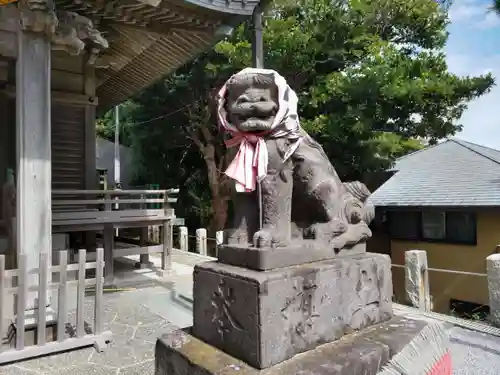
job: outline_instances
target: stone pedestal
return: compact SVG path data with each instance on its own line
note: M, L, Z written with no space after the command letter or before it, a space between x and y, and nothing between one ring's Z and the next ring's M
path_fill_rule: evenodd
M198 375L291 375L299 374L318 375L377 375L389 361L410 346L412 342L430 323L425 321L409 319L402 317L394 317L388 322L372 326L361 331L347 336L340 340L320 346L303 354L297 355L286 361L263 370L256 369L195 337L188 331L178 330L163 336L157 341L155 353L155 375L183 374ZM440 347L429 345L421 349L421 357L415 359L417 365L409 369L415 373L427 373L422 369L431 368L433 363L449 352L449 343L444 342ZM435 325L441 326L441 323L431 323ZM444 330L444 326L437 328Z
M219 261L226 264L258 270L267 270L280 268L327 260L336 257L349 256L366 253L366 243L360 243L350 247L343 248L335 254L330 248L314 241L310 240L296 240L290 246L274 248L264 248L250 247L242 245L221 245L218 252L218 257Z
M334 341L349 333L389 320L392 316L392 287L390 259L387 255L366 253L266 271L256 271L216 262L209 262L194 267L194 319L193 334L205 342L259 369L266 368L284 361L299 353L314 349L319 345Z

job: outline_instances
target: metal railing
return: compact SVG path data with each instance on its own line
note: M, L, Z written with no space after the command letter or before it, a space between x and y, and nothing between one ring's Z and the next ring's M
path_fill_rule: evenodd
M472 276L487 277L487 273L482 273L463 271L447 269L443 269L428 267L430 268L427 268L428 271L439 272L455 274ZM397 268L406 268L406 266L404 265L397 264L393 264L390 266Z

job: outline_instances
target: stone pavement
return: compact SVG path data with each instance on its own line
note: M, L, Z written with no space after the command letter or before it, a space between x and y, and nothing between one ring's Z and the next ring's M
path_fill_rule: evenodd
M450 328L449 335L451 340L454 371L453 372L454 375L498 375L500 372L500 338L488 334L472 331L457 327Z
M105 375L152 375L154 371L154 346L158 336L175 328L167 319L153 312L148 306L152 301L157 300L151 305L157 309L162 305L172 304L172 291L163 287L154 286L132 291L106 294L104 306L104 328L113 332L113 341L103 353L99 353L93 348L87 348L26 361L0 368L0 375L35 375L39 374L50 375L88 375L92 374ZM92 330L93 314L93 302L88 296L85 302L85 319L89 324L87 330ZM184 321L182 307L166 307L166 313L172 320ZM75 312L70 315L70 322L75 323ZM183 313L189 313L188 309Z

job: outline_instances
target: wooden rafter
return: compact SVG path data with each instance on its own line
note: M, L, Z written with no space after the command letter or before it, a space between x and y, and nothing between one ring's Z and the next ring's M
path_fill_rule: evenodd
M104 1L100 0L82 0L77 3L70 0L62 0L58 3L65 9L79 13L93 19L98 22L102 21L115 22L144 28L153 29L157 32L170 27L183 28L193 27L198 28L215 27L220 21L220 17L208 17L202 13L194 14L188 11L170 3L166 5L162 3L156 7L134 0L108 0Z
M109 42L109 48L101 52L95 62L97 86L97 94L100 98L99 111L104 110L125 99L136 91L150 84L183 64L218 40L216 30L222 25L227 24L233 26L242 19L254 7L256 0L246 0L244 13L236 4L243 4L243 0L68 0L56 0L56 9L75 12L92 20L98 29Z

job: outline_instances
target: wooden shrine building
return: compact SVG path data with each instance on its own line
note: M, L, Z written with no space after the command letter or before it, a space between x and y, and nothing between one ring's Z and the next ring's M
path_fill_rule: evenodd
M95 115L103 113L177 68L224 37L237 25L254 12L258 0L20 0L1 2L0 10L0 183L2 187L0 237L9 238L6 251L24 254L28 269L38 267L40 254L50 254L53 249L53 234L78 229L99 230L110 222L87 211L71 217L76 211L72 191L93 191L97 189ZM134 216L120 217L125 224L140 219L143 213L146 226L152 210L134 210ZM35 309L36 293L28 292L26 311ZM162 220L173 214L173 210L162 214ZM30 277L28 283L32 285L37 283L36 277ZM58 193L60 198L56 207L54 199Z

